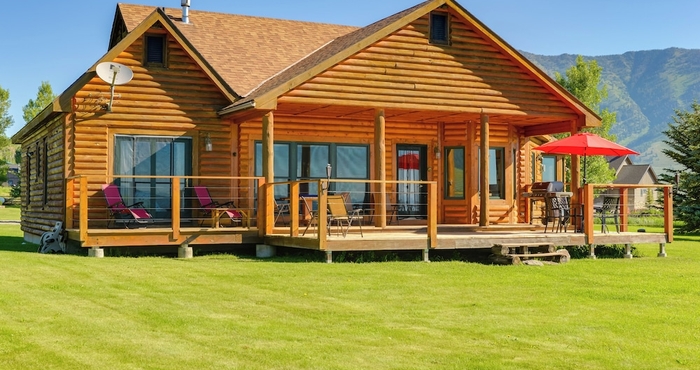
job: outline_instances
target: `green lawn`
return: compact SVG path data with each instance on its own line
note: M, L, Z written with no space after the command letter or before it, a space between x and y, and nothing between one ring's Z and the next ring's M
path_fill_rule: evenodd
M677 241L667 246L668 258L657 258L658 245L645 245L637 249L642 258L624 259L574 260L567 264L539 267L486 265L456 261L442 262L322 263L304 261L303 257L266 260L230 255L214 255L185 260L166 258L95 258L34 254L35 246L23 244L18 225L0 225L0 368L7 369L509 369L685 369L700 367L700 329L698 284L700 280L700 237L675 236Z

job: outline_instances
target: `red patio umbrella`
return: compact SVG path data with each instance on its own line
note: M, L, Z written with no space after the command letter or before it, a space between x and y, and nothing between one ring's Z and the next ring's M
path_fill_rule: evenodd
M412 153L409 153L398 156L398 168L406 170L416 170L420 169L420 162L418 154Z
M583 183L586 184L586 156L591 155L620 156L632 154L637 155L640 153L591 133L577 133L566 138L547 143L533 149L552 154L575 154L584 156L584 170Z

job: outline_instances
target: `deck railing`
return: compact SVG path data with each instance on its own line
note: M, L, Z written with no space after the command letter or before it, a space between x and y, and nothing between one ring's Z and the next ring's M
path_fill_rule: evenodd
M186 189L195 185L206 185L213 199L222 202L233 200L237 209L243 210L249 218L243 226L260 225L262 214L257 211L260 204L259 196L265 183L263 177L217 177L195 176L114 176L107 179L106 183L143 181L141 182L158 181L160 186L169 186L169 193L165 198L169 199L166 217L158 219L160 227L170 228L174 238L178 239L182 226L202 225L207 227L211 224L201 216L202 207L193 194L187 195ZM80 241L87 240L89 229L107 229L111 222L104 195L101 189L102 177L95 181L89 176L73 176L66 179L66 229L79 229ZM123 191L124 203L133 202L135 197L127 197ZM155 203L163 199L144 197ZM183 211L189 214L183 219ZM158 208L164 208L163 204L158 204ZM139 201L145 196L138 196Z
M629 189L648 189L653 192L659 189L663 192L663 207L664 231L666 235L667 243L673 242L673 210L672 185L623 185L601 184L587 184L582 187L579 197L584 210L583 215L583 230L587 238L588 244L594 244L595 240L594 229L595 228L594 221L596 217L595 206L595 192L610 191L617 193L620 198L619 221L620 232L628 231L629 207Z
M315 217L319 220L313 231L318 244L319 249L324 250L328 237L327 222L327 198L330 193L340 194L344 185L348 187L361 184L372 189L368 192L363 190L360 195L363 200L360 204L352 203L356 206L362 206L364 213L363 218L372 220L374 227L385 229L399 223L399 217L403 211L399 208L399 203L397 198L410 193L402 192L388 191L387 188L395 188L400 185L406 187L423 188L420 192L425 201L414 205L425 211L418 211L416 216L427 221L428 246L437 246L437 183L429 181L389 181L373 180L321 179L319 180L310 180L275 182L264 185L266 197L269 201L267 209L268 213L266 220L271 220L265 224L265 234L273 234L275 225L275 201L281 201L275 198L274 187L285 187L287 196L283 196L283 201L288 202L289 208L287 234L293 238L301 235L300 227L304 227L304 223L312 220L302 220L305 205L302 201L302 196L311 195L317 205L313 211L317 213ZM303 187L309 189L315 189L313 194L305 194L299 189Z

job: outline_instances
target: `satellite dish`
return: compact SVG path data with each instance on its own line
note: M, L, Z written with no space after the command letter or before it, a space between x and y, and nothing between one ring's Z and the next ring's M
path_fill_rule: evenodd
M128 67L119 63L113 62L105 62L97 64L96 71L97 75L104 81L109 84L111 88L110 95L110 101L107 110L111 112L114 96L114 87L117 85L122 85L131 81L133 77L133 71Z

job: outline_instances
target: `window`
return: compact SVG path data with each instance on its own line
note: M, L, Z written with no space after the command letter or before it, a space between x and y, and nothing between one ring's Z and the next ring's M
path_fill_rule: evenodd
M430 42L437 44L449 44L449 27L448 14L441 12L434 12L430 14Z
M145 38L145 65L165 66L165 53L166 47L165 40L165 36L159 35L146 35Z
M326 164L331 164L333 173L331 177L339 179L369 179L369 147L364 145L316 144L294 143L274 143L274 182L290 181L302 179L326 179ZM367 184L361 183L334 183L329 190L340 192L346 191L351 193L351 199L353 203L360 203L365 202ZM255 176L262 176L262 143L256 141L255 148ZM274 193L276 199L289 196L288 186L276 186ZM317 184L312 183L305 187L300 187L300 193L318 194Z
M490 148L489 179L489 183L490 199L505 199L505 148L499 147L494 148Z
M444 183L445 190L444 199L465 199L465 151L464 147L446 147L445 150L445 185Z
M546 155L542 155L542 181L557 181L557 160L556 156Z
M489 199L505 199L505 148L501 147L491 147L489 150ZM481 174L481 167L480 172Z
M179 137L128 136L116 135L115 143L114 175L135 176L154 176L149 178L133 178L125 177L116 179L115 183L120 187L121 195L125 198L125 202L133 203L143 201L145 207L155 212L154 217L159 218L169 218L171 206L171 180L166 176L191 176L192 139ZM186 184L183 178L180 185L181 191L182 207L186 206L184 195ZM189 210L183 208L181 212L184 216L188 215Z
M41 162L42 184L43 189L42 195L42 199L43 205L47 205L48 201L48 144L46 138L43 138L43 146L42 155L40 160Z

